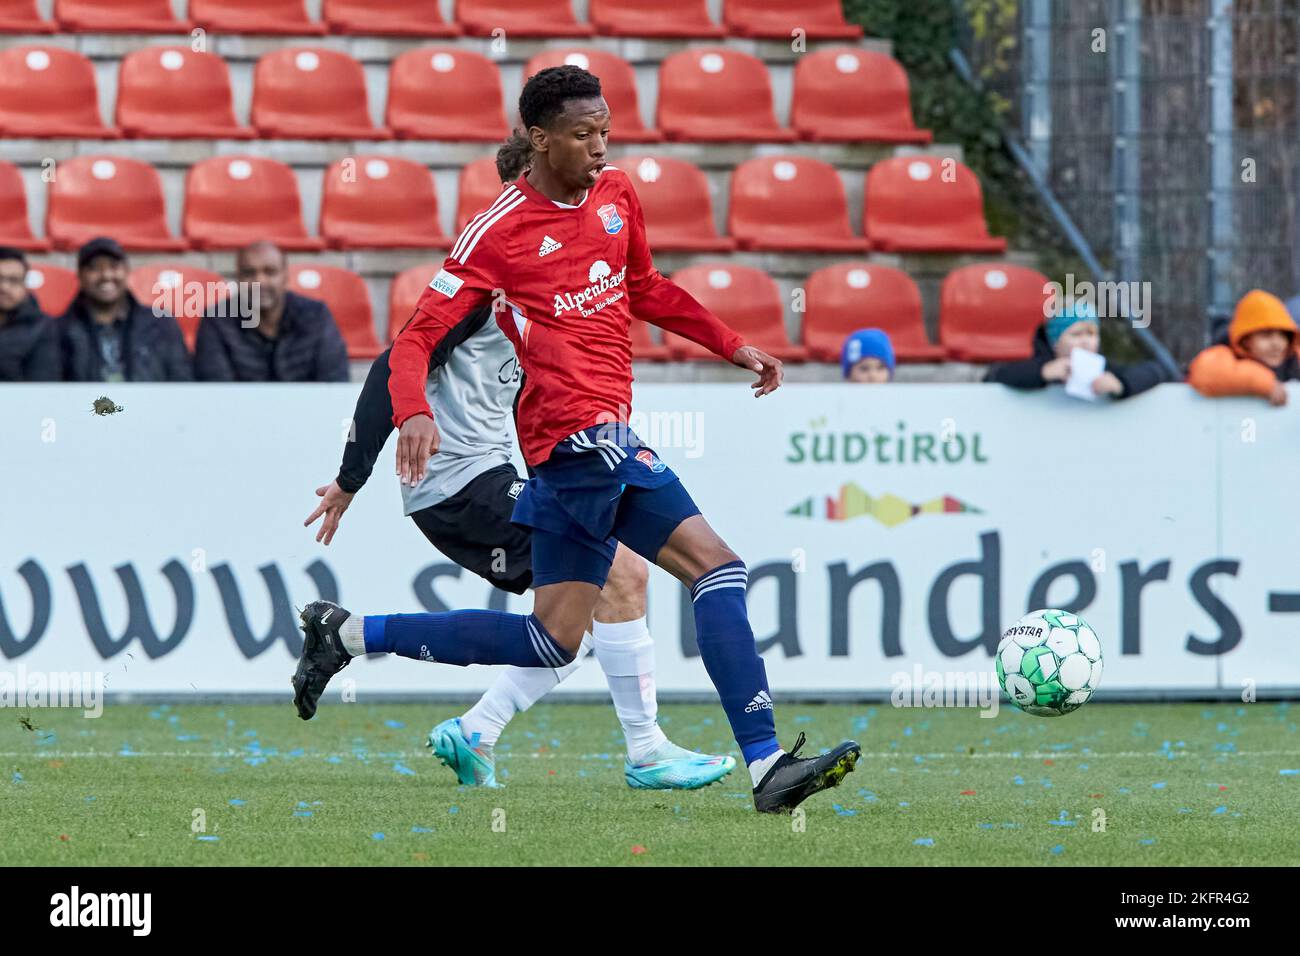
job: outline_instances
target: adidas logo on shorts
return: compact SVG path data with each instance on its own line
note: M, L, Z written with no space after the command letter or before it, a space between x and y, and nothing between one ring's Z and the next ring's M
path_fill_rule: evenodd
M746 707L744 713L754 713L762 709L773 709L773 703L769 695L766 691L760 691Z
M543 257L561 248L563 244L546 235L545 235L539 249L539 257Z

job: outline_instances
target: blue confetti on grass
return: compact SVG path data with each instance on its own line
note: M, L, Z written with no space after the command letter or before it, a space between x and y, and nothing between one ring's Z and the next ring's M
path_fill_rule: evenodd
M198 841L209 842L215 842L219 841L219 837L215 835L200 835L196 837Z
M418 826L412 826L411 831L413 833L430 833L435 832L433 828L424 827Z
M336 755L332 755L327 758L326 762L332 764L338 764L342 762L341 758Z
M1050 852L1054 855L1059 855L1063 854L1065 847L1059 844L1052 847Z
M392 729L404 729L405 725L403 722L392 719L386 719L384 722L385 727Z
M1300 775L1300 769L1280 769L1278 774L1285 776L1296 776Z
M267 763L268 758L261 756L246 757L244 762L251 766L258 766Z
M860 788L858 791L858 795L862 797L868 802L878 802L879 798L875 793L864 788Z
M396 772L401 775L413 776L417 775L415 771L399 762L395 762L392 769Z
M1131 789L1127 787L1120 787L1116 792L1123 794L1131 794Z
M814 719L810 716L806 715L797 715L793 721L797 724L810 723Z
M21 772L15 770L12 775L11 780L12 783L20 783L24 782L24 778Z
M1152 789L1161 790L1167 788L1167 782L1161 781L1152 784Z
M315 816L311 810L302 810L300 809L293 811L293 816L298 817L310 817Z
M846 816L853 816L857 815L857 810L846 808L837 803L832 805L834 811L837 815Z
M1227 810L1227 806L1218 806L1211 812L1215 815L1219 815L1226 814Z
M994 824L990 823L979 823L978 827L982 829L986 829L990 830L994 829Z
M1156 840L1153 838L1143 838L1138 841L1140 845L1150 846L1155 844Z
M1013 784L1020 786L1024 786L1024 780L1020 775L1016 775L1013 779Z
M179 734L174 737L179 742L187 742L200 740L202 736L195 734Z
M459 807L454 805L449 807L448 814L459 814Z
M899 801L898 806L902 808L906 808L910 807L910 803L906 801Z
M381 841L385 840L385 834L382 832L375 832L371 834L372 840Z
M246 801L242 799L237 798L233 798L228 801L229 805L234 807L238 807L246 805Z
M926 837L922 838L918 838L913 841L913 845L930 847L934 846L935 842L933 838Z

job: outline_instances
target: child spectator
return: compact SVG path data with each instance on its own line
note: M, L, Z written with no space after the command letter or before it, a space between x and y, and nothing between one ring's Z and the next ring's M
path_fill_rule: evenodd
M1100 334L1099 321L1094 309L1086 303L1074 303L1040 324L1034 334L1032 356L1025 360L996 364L990 367L984 380L1003 384L1020 389L1038 389L1054 383L1064 383L1070 376L1070 354L1075 347L1096 353L1100 351ZM1092 392L1097 395L1125 399L1141 393L1169 379L1158 361L1150 360L1129 365L1111 365L1092 382Z
M853 383L883 384L892 381L896 363L892 342L884 331L874 328L865 328L852 333L843 344L841 354L842 373L845 380Z
M1251 290L1238 303L1225 338L1201 352L1193 359L1189 368L1188 381L1198 392L1211 397L1234 396L1260 396L1275 406L1285 405L1288 397L1283 382L1300 379L1300 361L1297 357L1297 325L1280 298L1261 290Z

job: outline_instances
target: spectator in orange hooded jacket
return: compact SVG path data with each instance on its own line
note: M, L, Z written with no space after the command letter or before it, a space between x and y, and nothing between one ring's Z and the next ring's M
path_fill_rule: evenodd
M1252 290L1239 301L1228 329L1227 339L1204 350L1194 358L1189 368L1188 381L1198 392L1211 397L1234 396L1260 396L1275 406L1285 405L1288 397L1283 382L1300 379L1300 360L1297 356L1298 327L1280 298L1261 290Z

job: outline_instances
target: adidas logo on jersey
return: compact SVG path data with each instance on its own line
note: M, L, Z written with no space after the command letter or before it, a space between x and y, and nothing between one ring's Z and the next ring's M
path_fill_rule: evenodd
M760 691L745 708L745 713L754 713L762 709L773 709L773 703L769 695L766 691Z
M539 257L543 257L561 248L563 244L546 235L545 235L539 249Z

